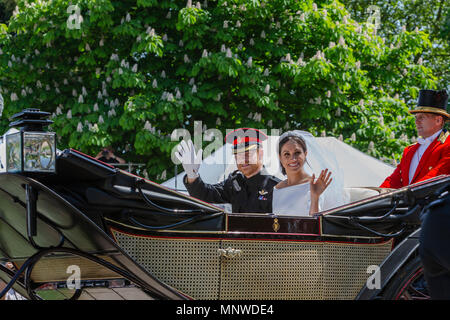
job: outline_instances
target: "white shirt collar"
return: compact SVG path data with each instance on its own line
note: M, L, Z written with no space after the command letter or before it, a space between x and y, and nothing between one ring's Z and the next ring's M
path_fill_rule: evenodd
M438 137L442 131L442 129L441 129L431 136L430 136L426 138L419 137L417 140L418 143L422 145L422 144L426 144L427 145L432 143L436 137Z

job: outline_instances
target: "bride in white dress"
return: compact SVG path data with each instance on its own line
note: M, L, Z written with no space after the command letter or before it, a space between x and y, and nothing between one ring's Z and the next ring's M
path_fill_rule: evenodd
M311 176L306 172L304 166L307 161L307 145L302 136L295 131L289 131L280 136L278 147L279 158L282 172L287 178L274 187L272 205L273 209L273 213L300 216L309 216L321 211L323 207L323 199L321 195L330 184L332 180L331 173L328 169L322 170L317 179L313 172Z

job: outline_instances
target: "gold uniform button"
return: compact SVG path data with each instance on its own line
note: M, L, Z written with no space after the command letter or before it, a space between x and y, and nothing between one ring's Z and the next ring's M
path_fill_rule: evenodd
M430 170L432 169L432 166L431 166L427 169Z

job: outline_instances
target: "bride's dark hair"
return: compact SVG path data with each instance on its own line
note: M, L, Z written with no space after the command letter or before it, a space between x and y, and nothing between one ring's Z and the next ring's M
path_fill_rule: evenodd
M307 148L305 140L300 136L298 135L293 135L295 134L291 135L288 135L279 141L278 148L279 157L281 157L281 150L284 144L288 142L289 141L293 141L299 144L305 153L307 152ZM286 173L285 169L281 163L281 161L280 160L280 164L281 170L283 175L286 175Z

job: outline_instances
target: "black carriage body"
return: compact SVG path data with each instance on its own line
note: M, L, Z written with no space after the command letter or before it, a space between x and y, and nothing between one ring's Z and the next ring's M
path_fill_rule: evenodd
M278 216L273 214L242 214L224 213L222 209L115 168L74 150L65 150L57 158L58 174L37 177L0 173L0 260L14 263L18 269L26 259L45 247L57 246L64 240L62 247L77 250L105 260L118 267L122 273L106 268L95 268L91 259L74 258L73 252L64 252L43 257L35 267L30 280L35 288L47 282L64 283L67 278L67 265L83 265L82 278L91 281L122 279L137 280L140 297L165 299L373 299L381 296L404 264L411 260L417 250L421 208L431 201L436 191L450 183L450 176L444 176L359 201L309 217ZM30 236L29 195L26 191L29 184L37 194L35 235ZM374 288L369 281L377 267L381 270L380 285ZM7 283L14 273L1 266L0 277ZM14 287L26 296L30 297L23 281L18 281ZM80 298L96 297L92 294Z

